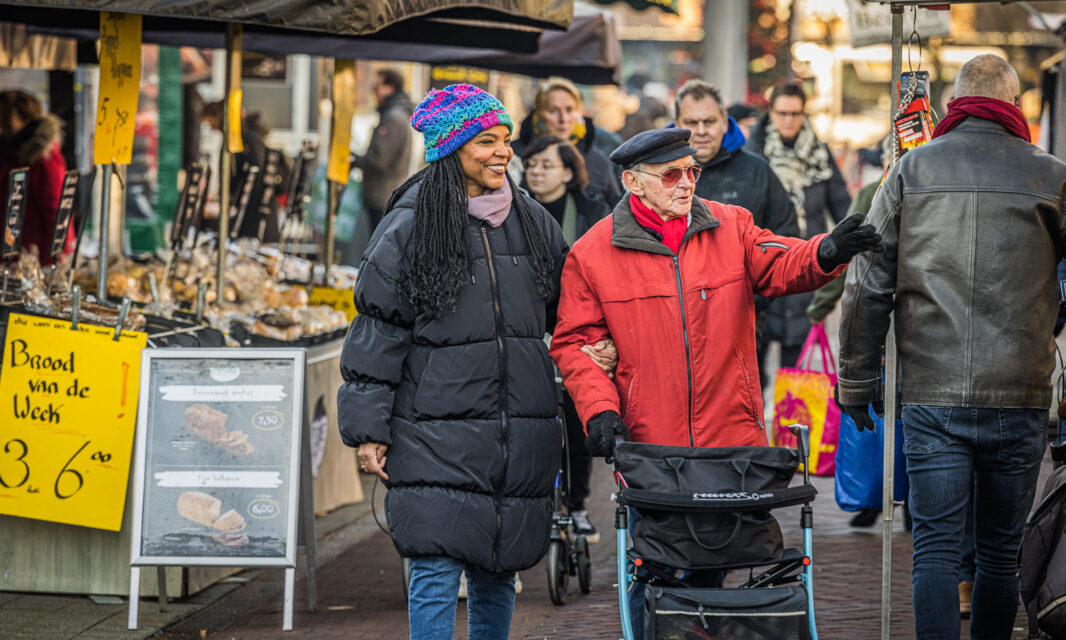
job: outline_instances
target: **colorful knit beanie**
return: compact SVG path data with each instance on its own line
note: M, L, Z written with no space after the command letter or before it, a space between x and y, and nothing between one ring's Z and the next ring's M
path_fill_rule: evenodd
M442 90L431 90L415 109L411 118L411 123L414 129L423 133L426 151L424 160L434 162L452 153L483 130L499 125L506 125L509 131L513 132L512 120L500 101L490 94L476 87L465 84L449 85Z

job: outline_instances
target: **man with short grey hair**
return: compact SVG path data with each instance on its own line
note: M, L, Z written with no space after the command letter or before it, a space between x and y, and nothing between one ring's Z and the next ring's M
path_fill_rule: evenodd
M1032 504L1044 449L1054 366L1052 330L1058 310L1056 272L1058 256L1066 255L1066 225L1062 213L1066 165L1031 144L1027 122L1018 107L1019 83L1012 67L997 56L981 55L964 65L956 78L955 97L929 143L908 152L890 171L866 218L884 237L886 249L882 254L859 254L847 274L842 309L838 403L860 428L874 428L866 407L882 403L882 349L893 309L899 352L902 414L914 545L913 594L916 634L919 639L960 637L958 582L960 548L968 504L974 500L977 565L971 612L971 638L1010 639L1018 605L1017 552L1024 523Z

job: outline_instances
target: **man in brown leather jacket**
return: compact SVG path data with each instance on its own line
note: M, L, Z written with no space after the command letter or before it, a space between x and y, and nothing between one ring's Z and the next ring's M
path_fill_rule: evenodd
M910 151L893 167L874 201L867 220L883 235L886 251L858 255L848 271L842 309L838 402L861 428L873 426L865 407L882 402L881 375L882 348L893 310L901 365L901 395L914 541L913 597L917 638L959 638L960 627L957 584L965 515L973 492L977 562L970 627L973 638L1010 638L1018 604L1017 551L1024 522L1034 498L1052 394L1053 351L1052 332L1057 312L1056 265L1066 245L1060 188L1066 180L1066 165L1029 143L1029 127L1018 108L1019 82L1013 69L997 56L981 55L962 67L955 82L955 98L929 144Z

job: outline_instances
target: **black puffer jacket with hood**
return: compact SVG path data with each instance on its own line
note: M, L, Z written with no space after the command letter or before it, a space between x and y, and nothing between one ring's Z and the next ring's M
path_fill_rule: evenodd
M344 383L338 393L339 423L344 444L355 447L364 442L386 443L386 511L392 539L401 556L442 555L463 560L493 572L512 572L536 565L548 548L552 512L551 496L560 460L562 431L558 419L553 367L543 337L553 328L561 272L567 249L558 225L538 203L516 191L514 197L525 197L545 237L554 262L554 293L547 302L538 295L530 250L515 206L498 229L469 216L466 234L471 276L459 292L456 308L437 319L414 312L400 287L411 261L405 250L414 229L417 184L407 191L377 229L365 253L355 291L355 303L359 312L348 333L340 360Z

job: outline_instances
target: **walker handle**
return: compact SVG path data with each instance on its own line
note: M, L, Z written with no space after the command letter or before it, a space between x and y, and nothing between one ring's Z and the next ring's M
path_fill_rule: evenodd
M797 450L801 459L806 463L810 450L810 432L807 426L799 424L793 424L788 427L789 430L797 440Z

